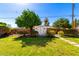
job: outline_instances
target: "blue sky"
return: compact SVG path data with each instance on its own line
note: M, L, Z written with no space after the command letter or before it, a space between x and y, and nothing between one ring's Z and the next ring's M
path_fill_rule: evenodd
M71 15L72 13L72 4L70 3L34 3L36 4L32 3L33 4L29 3L31 4L27 3L29 4L23 4L15 3L17 4L13 3L15 4L11 3L3 3L1 4L0 2L0 22L4 22L11 25L12 27L16 27L15 20L16 17L19 16L24 9L29 9L33 11L40 16L42 22L44 22L45 17L48 17L50 24L50 25L56 20L61 17L63 17L68 18L71 23L71 17L69 16L65 16L67 15ZM75 4L75 15L79 15L79 4ZM74 17L78 19L79 17L78 16Z

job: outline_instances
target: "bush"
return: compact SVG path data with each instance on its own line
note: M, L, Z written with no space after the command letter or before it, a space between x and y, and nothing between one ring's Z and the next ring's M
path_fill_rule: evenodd
M64 36L64 31L58 31L58 35L63 36Z
M48 30L47 33L48 36L52 36L56 34L56 31L54 30Z
M65 37L77 37L77 35L73 34L65 34Z
M17 31L17 34L29 34L25 31Z
M32 30L32 34L33 36L37 36L38 35L38 31Z
M8 33L12 35L17 33L17 30L15 29L10 29L10 33Z
M56 34L56 31L55 30L51 30L48 32L52 35Z
M69 30L64 30L64 32L65 36L74 37L78 35L78 30L72 29L67 29Z
M30 34L30 30L28 29L21 28L17 29L14 29L13 32L16 32L18 34Z
M7 27L0 27L0 36L6 34L4 33L8 34L10 31L11 30Z

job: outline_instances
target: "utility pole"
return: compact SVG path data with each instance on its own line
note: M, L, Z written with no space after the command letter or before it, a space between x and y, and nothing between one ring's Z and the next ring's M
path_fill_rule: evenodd
M74 16L75 18L74 11L74 3L72 3L72 29L75 29L76 27L76 22Z
M72 22L74 19L74 3L72 3Z

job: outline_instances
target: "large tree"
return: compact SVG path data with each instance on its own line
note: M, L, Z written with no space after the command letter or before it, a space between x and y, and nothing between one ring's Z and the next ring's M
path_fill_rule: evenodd
M32 35L33 26L37 26L42 24L41 23L39 16L34 12L28 9L27 10L23 10L22 14L16 18L16 23L18 27L21 27L30 28L31 33Z
M71 24L70 24L68 19L66 18L61 18L57 19L53 24L53 27L62 28L71 28Z

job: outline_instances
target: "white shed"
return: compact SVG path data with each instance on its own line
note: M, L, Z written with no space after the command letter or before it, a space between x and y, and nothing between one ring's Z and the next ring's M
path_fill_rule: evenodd
M47 31L47 28L51 28L51 26L34 26L34 28L37 32L38 30L38 35L43 36L45 36Z

